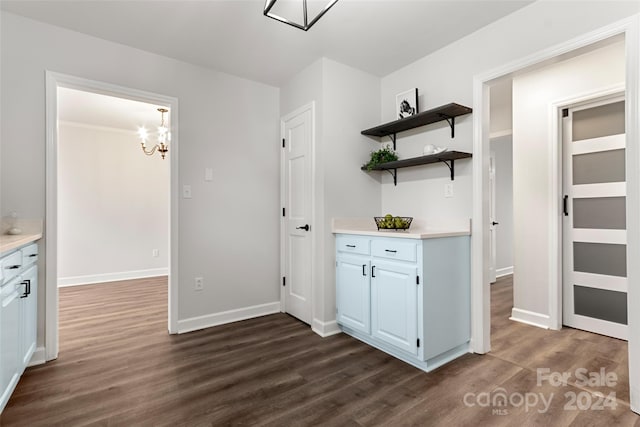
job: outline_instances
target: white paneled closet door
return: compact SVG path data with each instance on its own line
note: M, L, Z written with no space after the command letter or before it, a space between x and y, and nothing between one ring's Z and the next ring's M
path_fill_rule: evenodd
M627 339L627 269L626 247L627 239L626 224L625 121L624 117L625 105L623 98L568 109L563 112L563 229L563 323L568 326L622 339Z

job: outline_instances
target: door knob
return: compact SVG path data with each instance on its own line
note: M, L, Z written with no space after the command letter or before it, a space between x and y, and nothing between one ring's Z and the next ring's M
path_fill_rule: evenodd
M307 231L309 231L310 228L308 224L304 224L306 225L300 227L296 227L296 229L301 229Z
M499 225L499 223L494 221L490 224L494 225L492 226Z

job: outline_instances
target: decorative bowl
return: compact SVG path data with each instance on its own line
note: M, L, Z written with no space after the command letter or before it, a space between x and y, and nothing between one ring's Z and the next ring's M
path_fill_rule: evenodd
M375 222L378 230L406 230L410 227L413 217L399 217L374 217Z

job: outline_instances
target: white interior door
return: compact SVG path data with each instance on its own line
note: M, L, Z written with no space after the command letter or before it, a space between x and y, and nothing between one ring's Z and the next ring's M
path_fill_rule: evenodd
M284 276L283 280L284 290L284 311L311 325L312 313L312 259L311 255L312 245L311 221L312 192L311 163L313 120L312 108L305 108L283 119L283 155L284 227Z
M490 199L489 206L489 220L490 222L489 227L490 237L489 235L490 253L489 278L490 283L495 283L497 279L496 276L496 260L497 256L496 241L496 226L499 224L496 221L496 191L495 158L492 154L490 160L489 179L490 183L489 192Z
M627 323L626 206L625 135L624 100L620 98L569 109L563 111L563 162L563 323L569 326L622 339L627 339Z

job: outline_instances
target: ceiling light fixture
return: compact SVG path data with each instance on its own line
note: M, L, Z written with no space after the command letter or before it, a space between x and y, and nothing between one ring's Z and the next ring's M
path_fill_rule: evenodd
M307 32L338 0L330 0L322 10L311 20L308 19L308 9L307 0L297 0L294 2L288 2L291 4L295 4L295 8L302 7L302 23L295 22L295 20L286 18L276 13L272 10L278 0L266 0L264 10L264 15L271 18ZM281 11L285 12L292 7L283 7Z
M145 144L149 138L149 131L143 126L138 128L138 134L141 140L141 146L144 153L149 156L153 155L157 151L160 153L163 160L168 150L168 144L171 138L168 125L165 125L165 121L164 114L168 112L169 110L165 108L160 108L156 109L161 113L161 123L157 130L157 139L158 143L150 149L147 149Z

